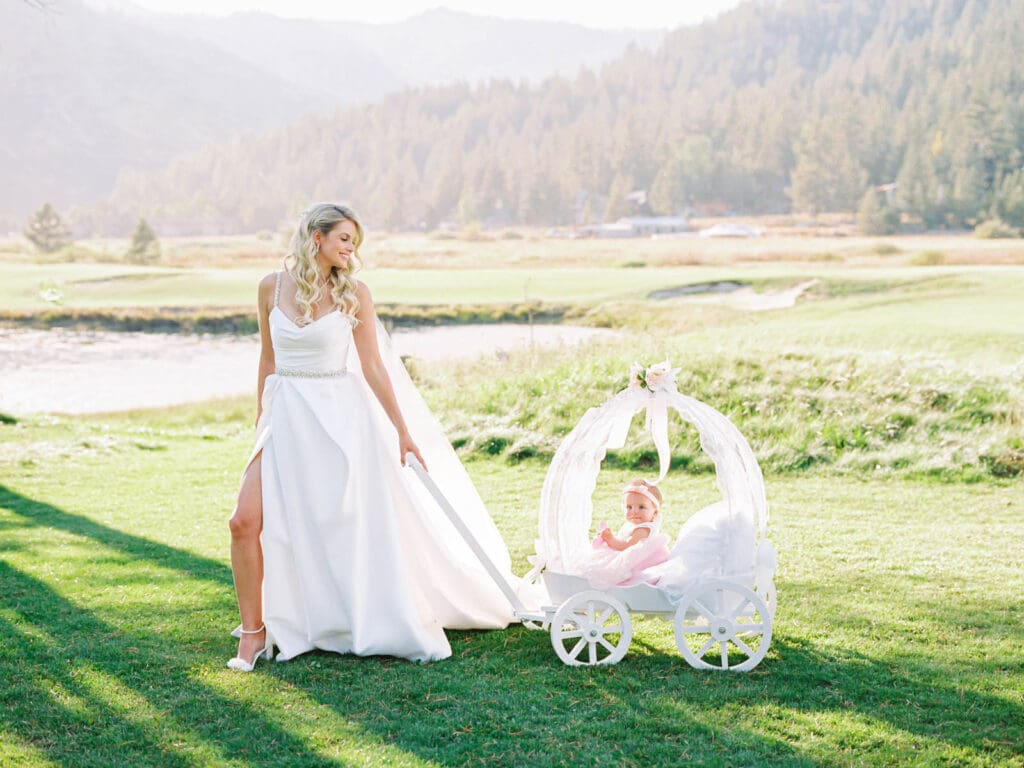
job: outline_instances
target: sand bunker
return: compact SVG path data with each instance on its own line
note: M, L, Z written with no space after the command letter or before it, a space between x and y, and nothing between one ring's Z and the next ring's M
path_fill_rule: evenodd
M776 291L756 292L747 284L736 281L719 281L700 283L658 290L648 294L648 298L656 300L685 297L687 301L697 302L723 304L742 310L757 311L792 307L803 292L820 281L815 278L786 289Z

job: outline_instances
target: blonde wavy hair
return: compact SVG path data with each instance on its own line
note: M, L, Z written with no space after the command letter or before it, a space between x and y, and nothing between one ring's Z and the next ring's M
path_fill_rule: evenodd
M337 225L346 220L354 224L356 232L353 254L344 270L332 267L329 279L331 296L335 305L355 320L360 304L356 295L357 284L353 276L360 265L358 249L363 241L364 231L355 213L347 206L330 203L318 203L303 212L291 240L289 250L285 257L285 268L297 285L296 300L297 306L306 322L312 322L313 307L322 298L326 284L320 282L320 269L316 259L319 248L313 237L314 232L318 231L326 237Z

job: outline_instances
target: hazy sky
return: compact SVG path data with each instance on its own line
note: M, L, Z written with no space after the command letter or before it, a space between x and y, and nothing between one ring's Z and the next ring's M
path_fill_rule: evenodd
M736 6L741 0L673 0L637 0L633 2L596 2L592 0L437 0L363 0L359 2L332 2L328 0L131 0L137 5L156 11L224 15L243 10L262 10L279 16L385 22L402 20L437 6L478 14L511 18L569 21L591 27L606 28L671 28L685 24L693 24Z

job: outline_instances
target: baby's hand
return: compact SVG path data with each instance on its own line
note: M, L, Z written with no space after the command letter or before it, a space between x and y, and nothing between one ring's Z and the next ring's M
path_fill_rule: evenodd
M600 531L600 536L607 544L614 537L610 529L607 526Z

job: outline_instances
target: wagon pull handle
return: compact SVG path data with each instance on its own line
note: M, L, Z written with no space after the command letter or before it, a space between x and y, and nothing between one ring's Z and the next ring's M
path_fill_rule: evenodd
M412 452L408 452L406 456L407 465L411 467L431 495L477 557L496 585L502 592L514 610L518 617L527 613L525 607L514 590L491 560L462 519Z

